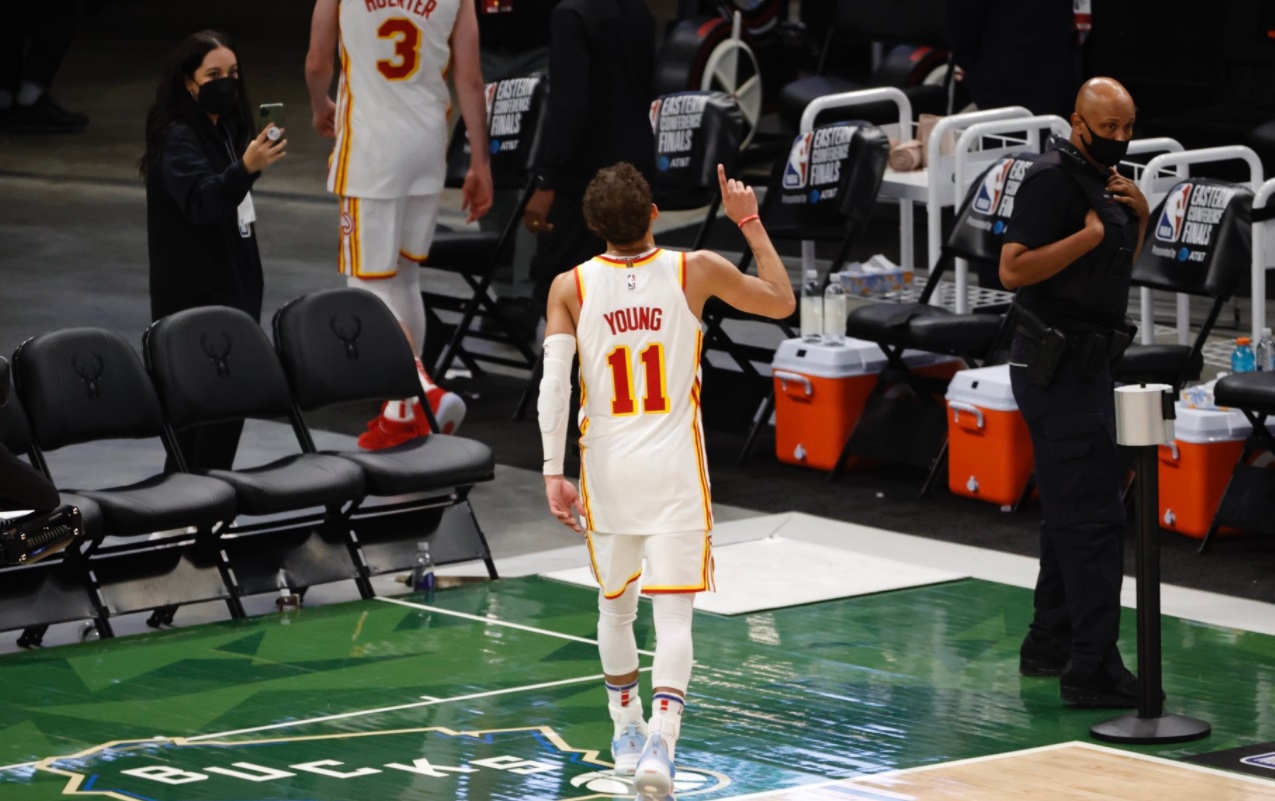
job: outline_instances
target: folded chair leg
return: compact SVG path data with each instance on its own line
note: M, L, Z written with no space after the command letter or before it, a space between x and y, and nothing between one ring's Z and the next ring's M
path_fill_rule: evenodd
M22 648L34 648L42 646L44 636L48 629L48 625L42 625L25 628L17 641L17 645Z
M1210 551L1213 543L1213 536L1217 533L1219 526L1215 521L1210 527L1197 549L1197 555L1204 555Z
M755 447L761 432L767 424L774 409L775 396L773 388L760 404L756 412L745 443L737 460L737 466L745 466Z
M100 638L104 639L114 637L113 629L108 619L104 614L94 618L92 622L96 629Z
M535 394L543 374L543 353L536 363L532 373L525 384L513 417L516 422L525 419L532 398Z
M1035 472L1033 471L1029 476L1023 490L1011 508L1011 513L1015 513L1019 512L1029 499L1036 486Z
M941 474L945 472L948 465L948 439L945 437L939 453L935 458L928 474L926 480L921 489L920 498L923 499L927 498Z

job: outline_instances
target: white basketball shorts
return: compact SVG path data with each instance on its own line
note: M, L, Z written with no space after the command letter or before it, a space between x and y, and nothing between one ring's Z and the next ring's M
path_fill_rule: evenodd
M434 236L441 195L436 194L390 199L341 197L339 266L343 275L366 279L387 278L397 274L399 257L418 262L423 261L428 255Z
M593 574L607 598L618 598L632 582L641 580L642 593L695 593L713 590L713 561L711 549L711 536L707 531L700 530L691 532L642 535L608 534L588 531L586 535Z

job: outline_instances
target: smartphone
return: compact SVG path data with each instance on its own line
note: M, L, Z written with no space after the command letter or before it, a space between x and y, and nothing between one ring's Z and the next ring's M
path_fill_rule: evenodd
M281 102L259 105L258 131L274 128L276 129L267 135L270 140L275 141L280 136L278 129L284 128L284 106Z

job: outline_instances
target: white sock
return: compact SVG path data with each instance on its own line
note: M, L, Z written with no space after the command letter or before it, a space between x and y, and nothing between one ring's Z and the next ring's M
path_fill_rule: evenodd
M32 106L45 92L45 88L39 85L29 81L23 81L20 85L16 100L18 106Z
M383 413L387 419L402 422L406 422L414 420L414 413L412 401L410 400L394 401L388 402Z
M650 733L660 733L669 750L670 758L673 758L675 745L680 734L680 725L685 704L684 698L671 693L656 692L652 700L652 712L648 729Z
M13 106L14 102L14 95L10 90L4 89L0 89L0 111L7 110Z
M614 725L615 736L619 736L623 729L630 724L638 724L640 729L646 729L642 700L638 688L638 682L634 681L630 685L618 686L606 683L608 699L608 710L613 721Z

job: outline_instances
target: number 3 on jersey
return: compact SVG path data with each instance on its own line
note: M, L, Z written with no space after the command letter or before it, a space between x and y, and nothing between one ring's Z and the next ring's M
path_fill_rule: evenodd
M379 72L387 79L393 81L404 80L414 75L419 66L419 49L422 37L421 30L410 20L401 16L386 20L377 30L378 38L394 40L394 58L378 60L376 65Z
M659 343L651 343L640 352L638 369L644 369L645 381L645 393L642 403L642 413L661 414L669 411L666 389L663 346ZM636 414L635 393L630 349L626 346L618 346L607 355L607 362L612 371L613 385L612 416L627 416Z

